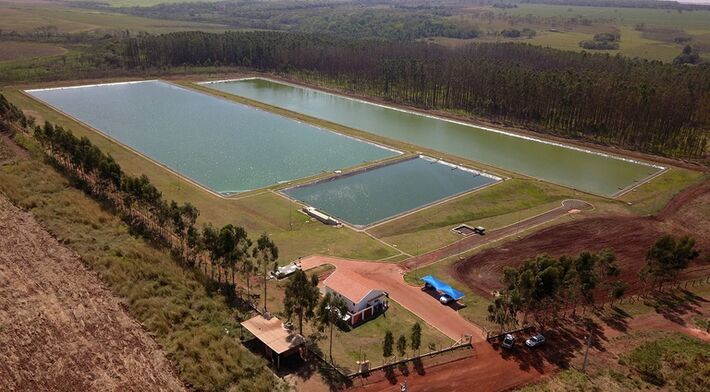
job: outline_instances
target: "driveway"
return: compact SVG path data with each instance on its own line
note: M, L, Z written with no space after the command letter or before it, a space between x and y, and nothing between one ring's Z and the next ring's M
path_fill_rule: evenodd
M389 292L389 297L455 341L459 340L465 335L471 336L473 343L485 341L485 336L482 329L471 323L458 314L452 307L440 304L438 300L418 287L411 286L404 281L403 276L404 270L399 266L395 264L362 261L325 256L315 255L301 259L302 269L307 270L325 264L331 264L338 270L342 270L358 274L371 284L373 289L381 289Z

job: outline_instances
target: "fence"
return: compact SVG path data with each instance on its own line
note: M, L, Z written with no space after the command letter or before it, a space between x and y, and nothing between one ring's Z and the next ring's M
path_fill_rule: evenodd
M404 358L393 362L387 362L382 365L371 368L364 372L360 371L347 375L350 379L360 376L365 376L373 372L389 368L423 359L454 352L463 349L469 349L473 350L473 346L471 343L470 336L463 338L453 345L449 347L424 353L416 356Z

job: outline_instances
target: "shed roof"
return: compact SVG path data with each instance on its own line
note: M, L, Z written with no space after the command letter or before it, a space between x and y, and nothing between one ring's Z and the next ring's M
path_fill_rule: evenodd
M463 299L464 293L460 291L455 289L444 282L436 278L431 275L428 275L421 278L421 280L435 288L436 290L448 295L455 300Z
M278 354L285 352L292 348L300 346L304 342L303 338L300 334L286 330L283 326L281 320L276 317L272 317L267 319L259 315L243 322L240 324L255 336L259 340L268 346L272 350Z

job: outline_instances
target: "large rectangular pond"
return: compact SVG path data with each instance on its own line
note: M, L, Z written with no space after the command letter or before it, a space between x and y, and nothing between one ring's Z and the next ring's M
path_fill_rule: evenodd
M617 157L504 132L387 107L302 87L257 78L229 81L204 83L210 87L219 90L382 136L440 151L591 193L609 196L614 196L664 169L662 167Z
M497 182L500 178L426 157L421 156L414 158L365 169L344 175L327 179L314 183L283 190L282 192L292 198L314 207L359 228L368 226L481 187Z
M63 88L28 90L27 93L145 155L213 191L223 194L241 192L352 166L397 155L396 151L312 126L284 117L161 81L135 82Z

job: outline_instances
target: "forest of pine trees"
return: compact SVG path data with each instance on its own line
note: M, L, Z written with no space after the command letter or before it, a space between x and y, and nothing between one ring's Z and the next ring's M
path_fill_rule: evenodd
M630 149L685 158L697 158L705 156L710 125L710 67L692 67L614 56L563 51L528 45L504 43L474 44L454 49L418 42L392 42L377 40L353 40L271 32L229 32L221 34L182 32L160 35L144 35L127 39L120 52L125 67L132 69L162 69L181 66L235 66L280 73L296 73L315 82L334 84L350 90L374 95L391 101L429 109L443 109L487 118L493 121L571 138L579 138Z

